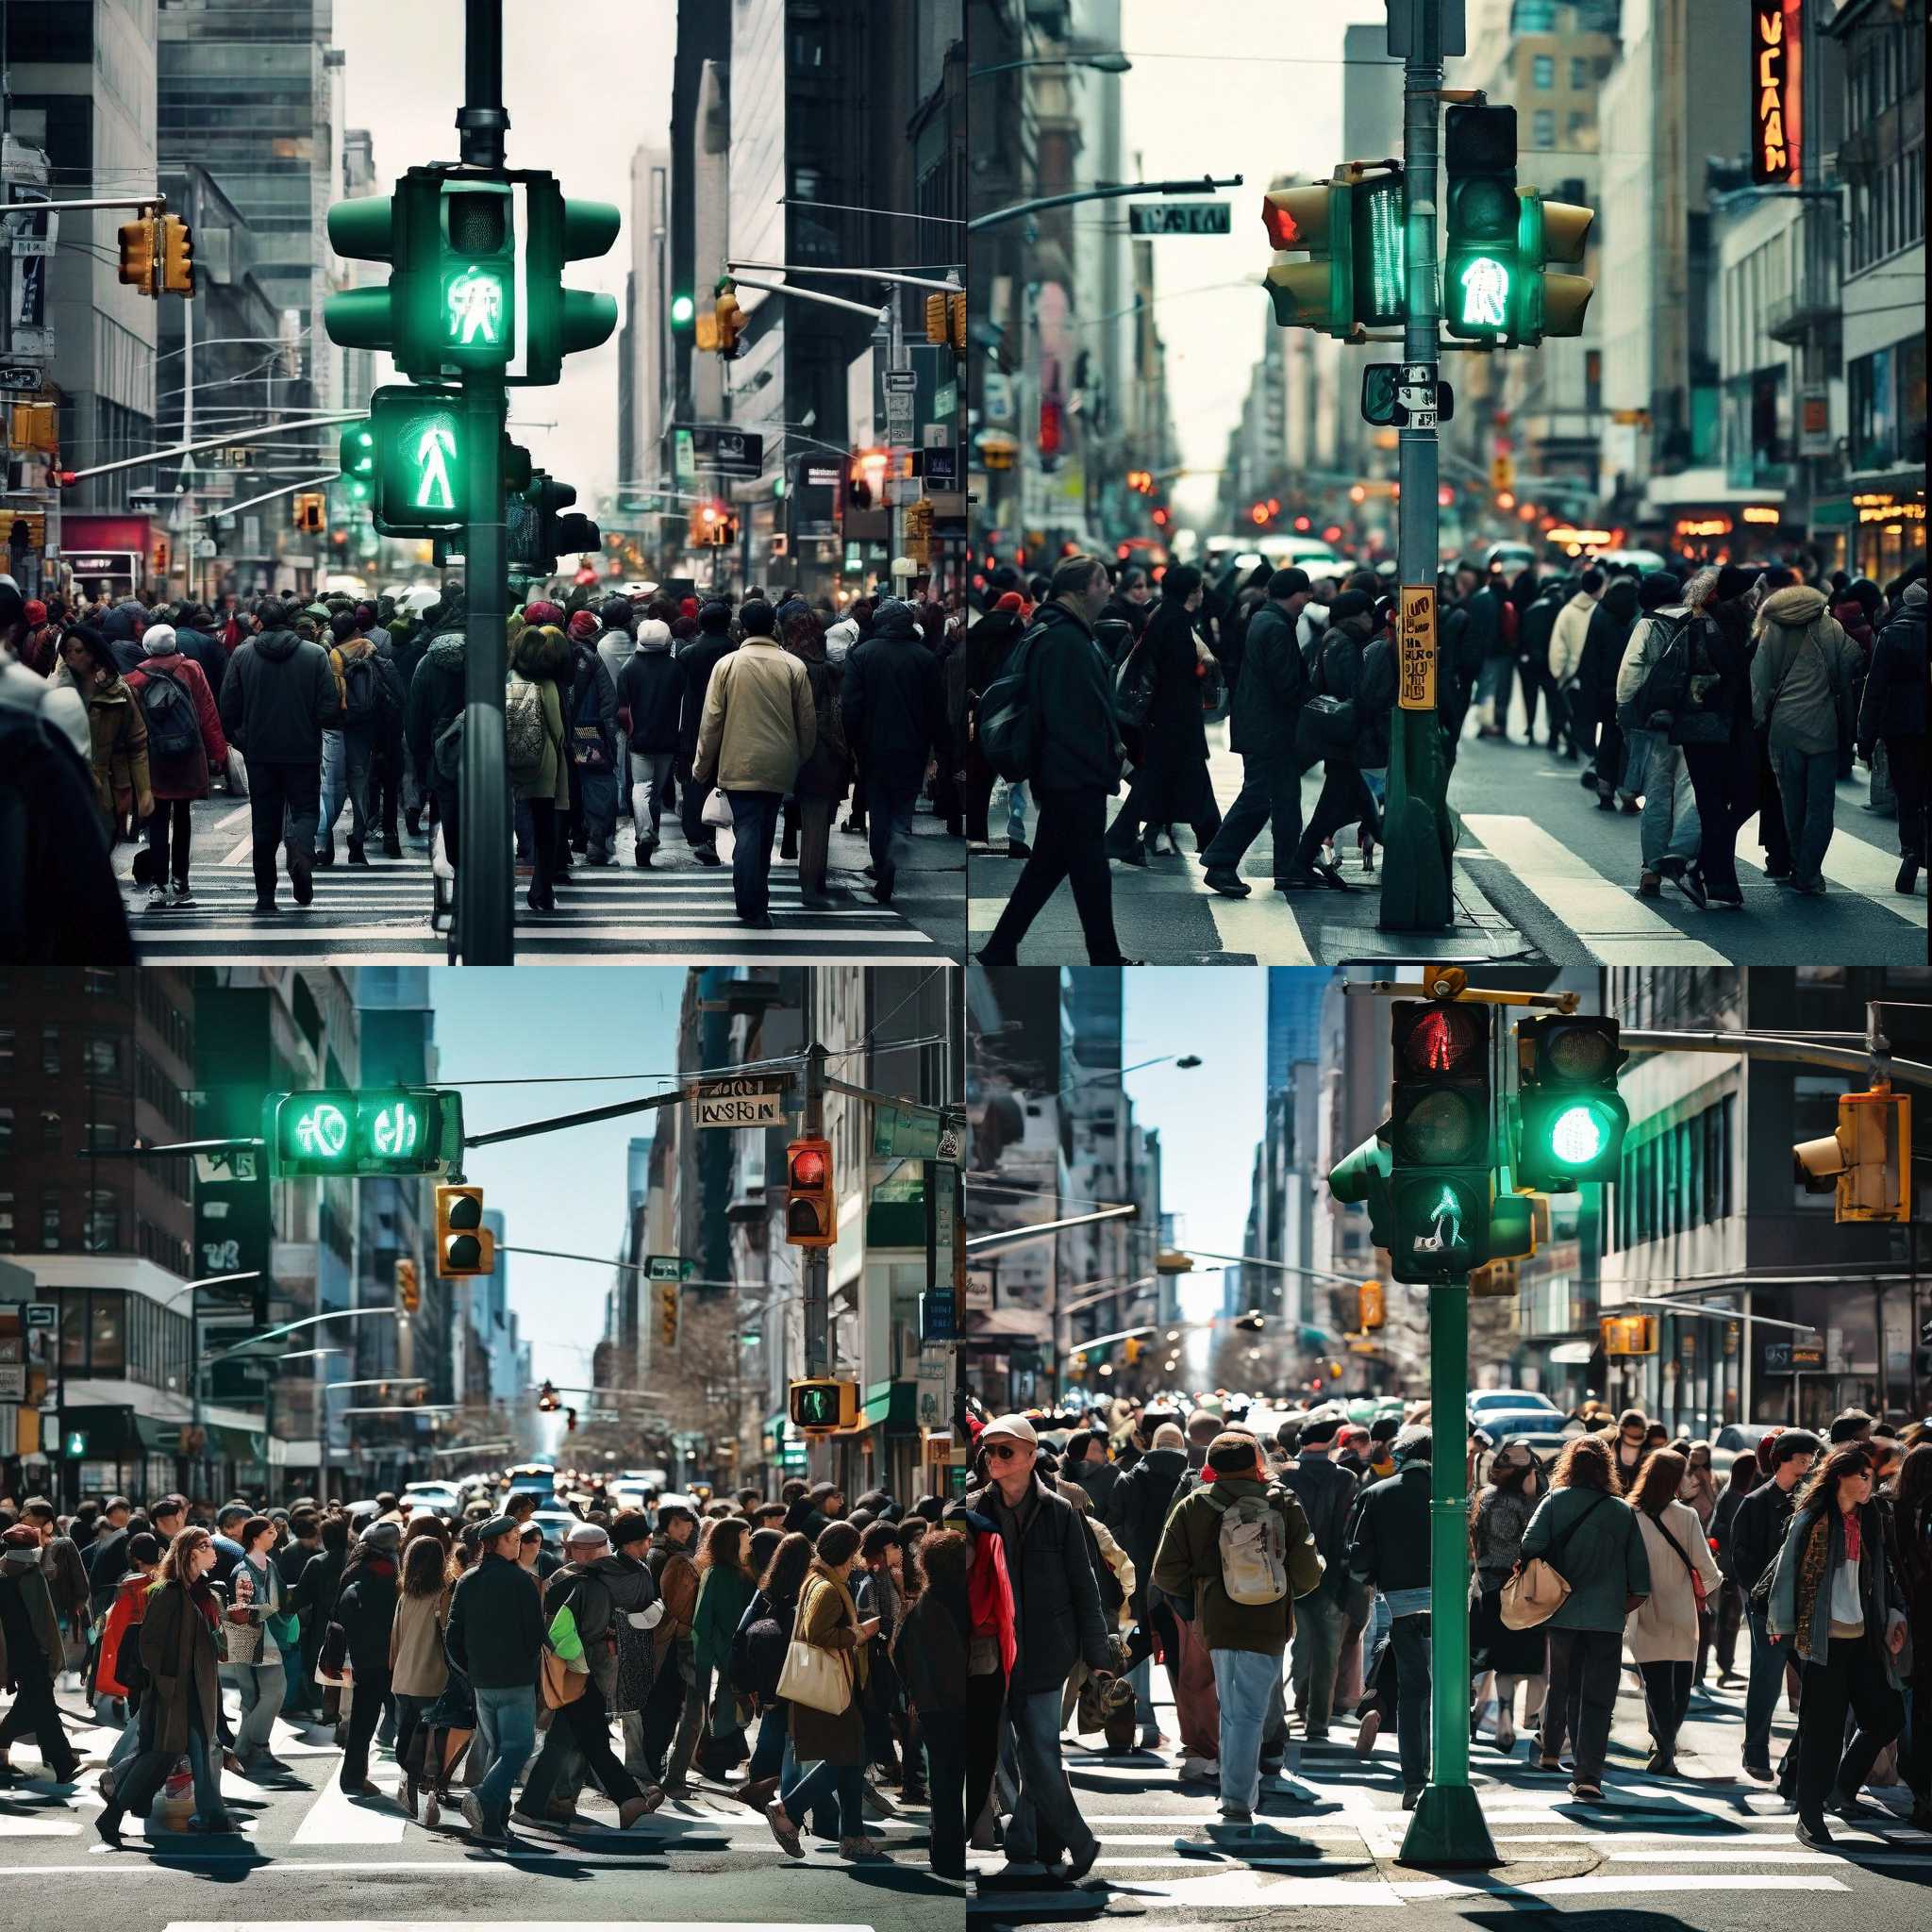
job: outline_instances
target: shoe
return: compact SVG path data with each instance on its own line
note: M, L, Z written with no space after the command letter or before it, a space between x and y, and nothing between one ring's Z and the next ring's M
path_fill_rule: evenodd
M760 913L742 920L742 924L755 930L774 930L774 922L769 913Z
M877 904L886 906L891 904L895 883L895 873L889 869L885 874L875 880L872 890L872 895Z
M762 1813L776 1795L780 1780L774 1776L751 1781L744 1785L738 1793L741 1800L750 1808Z
M1218 1816L1224 1824L1233 1825L1252 1825L1254 1822L1253 1812L1249 1808L1224 1805L1218 1807Z
M1322 889L1324 882L1309 867L1297 867L1288 874L1277 878L1274 883L1276 891L1286 892Z
M1898 894L1914 896L1919 868L1918 858L1909 857L1903 859L1894 883L1894 890Z
M335 863L335 854L332 836L327 844L317 848L312 855L312 865L316 868L329 868Z
M1646 1772L1651 1774L1666 1777L1676 1777L1679 1774L1674 1755L1654 1750L1646 1763Z
M311 903L313 896L313 885L312 869L307 864L297 866L291 862L290 869L290 875L295 901L300 906L306 906Z
M1023 839L1008 839L1006 855L1010 859L1024 859L1031 857L1031 846Z
M1382 1723L1382 1715L1379 1709L1372 1709L1361 1719L1354 1747L1357 1756L1366 1758L1371 1755Z
M1827 890L1826 881L1820 875L1806 881L1795 883L1791 889L1800 896L1825 896Z
M1249 896L1252 889L1233 872L1219 868L1210 868L1204 874L1205 883L1215 891L1227 896L1243 898Z
M406 811L405 818L406 826L408 836L413 840L424 836L419 810Z
M276 900L273 894L262 895L258 893L253 909L256 916L265 916L274 914L277 910Z
M441 1812L440 1797L433 1791L425 1792L423 1797L421 1822L425 1828L436 1828L441 1824Z
M1144 1751L1158 1751L1165 1741L1157 1725L1149 1725L1142 1728L1139 1738L1138 1748Z
M653 1786L618 1807L619 1830L627 1830L640 1819L649 1815L660 1807L665 1801L665 1794L661 1787Z
M1825 1809L1849 1822L1896 1822L1891 1814L1865 1803L1856 1796L1834 1790L1825 1801Z
M367 1799L379 1798L383 1795L379 1788L372 1782L365 1779L360 1783L353 1786L345 1784L341 1787L348 1797Z
M1835 1849L1835 1841L1822 1816L1808 1820L1801 1814L1796 1824L1795 1834L1798 1843L1809 1849L1826 1851Z
M1641 809L1639 803L1635 798L1625 795L1621 798L1620 808L1624 814L1634 816L1638 815Z
M417 1817L420 1804L420 1790L414 1779L406 1779L402 1790L401 1800L407 1816L413 1820Z
M367 868L370 862L364 845L352 840L347 848L347 864Z
M1138 842L1129 848L1114 843L1104 843L1104 851L1108 858L1131 866L1143 869L1149 864L1145 851Z
M1367 874L1373 874L1374 870L1375 840L1364 830L1358 834L1358 847L1361 870Z
M125 1849L121 1834L122 1815L110 1807L103 1811L95 1821L95 1830L103 1841L109 1849L116 1850Z
M1498 1753L1507 1757L1512 1754L1517 1739L1517 1735L1512 1725L1498 1725L1494 1738L1494 1747Z
M168 905L168 895L164 885L153 884L146 889L143 909L145 913L150 915L164 912Z
M206 1820L195 1817L190 1818L188 1829L193 1833L205 1835L239 1835L241 1828L235 1818L226 1812L220 1812Z
M1741 1768L1745 1775L1757 1782L1768 1784L1774 1781L1775 1774L1769 1763L1754 1763L1747 1761L1741 1764Z
M186 881L178 881L171 886L169 892L169 905L172 909L195 909L198 904Z
M889 1861L889 1855L883 1843L862 1835L856 1838L841 1838L838 1842L840 1855L847 1859L869 1861Z
M392 832L385 834L382 844L383 855L388 858L399 859L404 856L402 843L399 836Z
M665 1796L672 1799L684 1800L690 1799L694 1794L689 1783L682 1779L665 1780L661 1788Z
M1619 809L1613 799L1605 795L1600 795L1596 802L1596 808L1602 811L1614 813Z
M1100 1850L1100 1842L1096 1838L1086 1853L1080 1857L1072 1858L1059 1874L1063 1883L1077 1885L1089 1875L1097 1860Z
M705 844L693 848L693 856L698 862L708 867L716 867L723 863L714 844Z
M804 1857L804 1848L800 1838L798 1826L791 1822L781 1802L774 1799L765 1808L765 1816L774 1838L782 1849L791 1857L795 1858Z
M585 863L592 867L601 868L609 866L612 862L612 856L607 848L599 845L591 848L585 856Z
M1657 898L1661 896L1661 875L1656 869L1646 868L1641 872L1637 891L1638 895L1647 898Z
M808 911L824 912L837 909L836 902L823 893L807 891L801 893L801 907Z
M897 1817L897 1807L874 1786L869 1782L864 1785L862 1791L862 1807L869 1814L878 1817Z
M1218 1782L1220 1774L1220 1761L1195 1757L1185 1757L1177 1774L1182 1782Z
M1424 1787L1405 1787L1401 1802L1401 1808L1407 1811L1412 1811L1417 1808L1424 1790Z
M1596 1803L1602 1801L1602 1791L1600 1786L1586 1781L1573 1780L1568 1788L1572 1797L1586 1803Z
M1305 1742L1326 1743L1330 1735L1327 1725L1318 1727L1307 1727L1305 1731Z
M1666 881L1674 886L1702 910L1707 907L1709 896L1701 875L1695 867L1687 866L1677 870L1665 872L1663 875Z

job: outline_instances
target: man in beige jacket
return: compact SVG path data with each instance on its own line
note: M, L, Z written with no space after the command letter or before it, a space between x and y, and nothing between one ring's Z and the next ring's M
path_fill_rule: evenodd
M694 776L700 784L715 784L730 802L734 837L733 881L735 907L741 922L756 928L770 929L769 872L779 805L816 743L817 723L805 665L776 644L774 609L764 599L753 597L742 606L738 617L744 635L741 646L719 660L708 680L693 762Z

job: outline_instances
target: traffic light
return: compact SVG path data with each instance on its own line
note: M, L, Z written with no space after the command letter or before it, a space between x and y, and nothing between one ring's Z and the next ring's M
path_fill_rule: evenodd
M1605 1357L1624 1357L1652 1355L1657 1353L1657 1323L1655 1317L1642 1315L1624 1316L1607 1315L1600 1317L1600 1347Z
M1172 1249L1161 1249L1156 1254L1155 1266L1157 1274L1179 1275L1193 1273L1194 1263L1193 1257L1185 1252Z
M1124 1363L1129 1369L1137 1367L1147 1344L1140 1338L1129 1337L1124 1340L1123 1350Z
M546 575L554 570L559 556L583 554L599 548L601 541L596 525L584 513L565 513L577 497L576 489L553 477L546 472L534 471L512 500L508 557L512 568L524 566Z
M678 1283L659 1281L651 1284L654 1312L657 1323L657 1345L659 1350L676 1350L680 1338L681 1296Z
M806 1137L789 1143L787 1159L788 1188L786 1240L789 1244L806 1247L830 1247L837 1240L836 1203L830 1141L821 1137Z
M1549 271L1548 264L1581 265L1595 210L1584 206L1548 201L1533 189L1520 191L1517 253L1517 293L1511 328L1512 341L1533 347L1545 338L1580 336L1594 285L1590 276Z
M461 1097L457 1090L406 1089L325 1090L268 1093L263 1102L263 1136L272 1179L327 1176L397 1176L443 1174L459 1166L464 1146Z
M536 173L516 177L526 180L528 238L525 262L527 373L521 380L543 386L559 381L564 356L601 345L618 326L617 304L611 295L564 288L560 279L568 262L603 257L615 244L623 219L619 208L605 202L565 197L554 175Z
M1387 1249L1390 1245L1391 1157L1386 1140L1389 1124L1385 1123L1375 1135L1360 1143L1332 1169L1327 1179L1332 1199L1344 1205L1365 1205L1369 1209L1372 1244Z
M415 1314L420 1307L420 1285L417 1265L413 1258L402 1257L394 1262L394 1289L396 1304L407 1313Z
M964 292L948 293L947 299L953 348L958 355L964 356L967 350L967 298Z
M480 1187L452 1184L436 1188L437 1252L437 1274L446 1278L466 1278L493 1274L495 1262L493 1233L483 1225L484 1192Z
M1390 1208L1391 1272L1397 1281L1416 1283L1459 1279L1487 1259L1491 1188L1491 1108L1489 1008L1477 1003L1404 1001L1393 1003L1391 1020L1394 1079L1387 1135L1391 1156Z
M195 268L192 227L175 215L165 215L161 224L161 291L192 298L195 295Z
M942 291L927 294L925 302L925 331L928 343L938 346L947 346L950 339L950 325L948 298Z
M373 426L366 422L345 425L339 438L339 467L341 474L352 483L372 481L375 473L377 451Z
M1574 1192L1581 1182L1616 1179L1630 1114L1617 1089L1619 1072L1627 1058L1620 1049L1620 1024L1611 1017L1546 1015L1524 1020L1518 1029L1518 1127L1514 1177L1518 1190L1544 1192Z
M1518 247L1520 214L1516 181L1517 123L1513 106L1449 105L1444 116L1445 222L1443 266L1444 322L1450 335L1472 340L1504 341L1511 334L1519 273Z
M1278 325L1310 327L1346 340L1361 327L1399 323L1404 317L1404 185L1400 169L1368 172L1351 164L1341 178L1319 184L1272 191L1265 195L1262 221L1278 257L1264 276ZM1289 250L1307 253L1307 262L1290 262L1278 258Z
M139 220L119 225L118 282L135 288L144 295L158 297L160 291L159 273L162 254L162 225L160 218L143 215Z
M370 440L368 461L374 486L372 514L375 529L385 534L408 534L458 528L463 522L467 502L463 399L454 391L385 385L373 392L367 427ZM352 425L341 441L341 454L364 461L362 443L350 444L350 438L361 425Z
M293 499L293 525L296 529L305 532L320 532L325 524L325 498L321 492L299 492Z
M741 352L739 338L744 320L743 312L735 296L735 285L727 277L717 284L712 312L708 316L701 313L696 320L695 343L700 350L711 351L727 359L735 358Z
M1358 1290L1358 1329L1363 1333L1385 1326L1386 1314L1383 1284L1378 1280L1368 1280L1361 1283Z
M670 320L674 328L684 328L691 325L695 313L695 305L690 292L679 292L674 296L670 306Z
M836 1378L811 1378L791 1381L789 1388L788 1413L792 1424L805 1431L827 1431L854 1426L858 1419L858 1386L852 1381Z
M554 1413L561 1407L560 1400L553 1384L547 1378L540 1387L536 1405L539 1411L544 1413Z
M1868 1091L1840 1094L1838 1102L1839 1123L1833 1135L1797 1144L1793 1150L1796 1179L1807 1193L1834 1192L1834 1222L1908 1222L1910 1217L1910 1097L1882 1086Z

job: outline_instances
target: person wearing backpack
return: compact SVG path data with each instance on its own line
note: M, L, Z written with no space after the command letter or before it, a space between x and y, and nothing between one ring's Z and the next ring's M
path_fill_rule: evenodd
M1347 1527L1357 1494L1357 1476L1332 1459L1331 1453L1344 1419L1339 1414L1311 1417L1300 1431L1295 1460L1282 1478L1300 1503L1326 1571L1320 1588L1309 1595L1296 1620L1291 1674L1297 1708L1304 1715L1307 1739L1318 1742L1327 1738L1347 1621L1348 1571L1346 1557Z
M569 791L561 683L571 669L571 647L564 632L550 624L523 629L512 647L505 707L506 741L513 795L519 807L528 806L533 830L534 874L525 900L532 912L555 912L554 886L558 858L558 812L568 810Z
M1334 833L1353 822L1380 829L1373 798L1360 773L1379 743L1385 763L1387 736L1364 743L1374 711L1385 712L1394 697L1391 658L1386 693L1372 690L1365 677L1366 648L1375 627L1374 601L1365 591L1352 590L1340 592L1330 608L1330 626L1319 643L1311 674L1310 698L1333 700L1331 706L1304 705L1298 726L1299 759L1324 764L1323 788L1285 874L1277 874L1281 891L1345 887L1333 867L1318 863L1321 847Z
M1681 581L1667 572L1644 575L1639 586L1640 618L1630 633L1616 673L1615 704L1626 742L1624 789L1641 798L1640 896L1657 898L1666 880L1701 907L1704 897L1691 874L1702 832L1688 772L1680 750L1670 741L1671 721L1688 688L1690 633L1698 619L1683 600Z
M1881 747L1896 795L1901 859L1893 889L1902 895L1915 895L1918 872L1927 859L1926 704L1927 664L1925 582L1921 577L1906 586L1876 636L1857 716L1856 738L1858 753L1868 766L1875 766Z
M360 634L354 610L341 610L328 619L330 665L341 695L341 708L338 724L325 732L321 796L321 817L314 864L325 868L334 864L334 827L345 801L351 808L347 863L367 866L366 841L369 819L369 789L375 747L388 700L373 641Z
M619 707L614 677L594 641L599 633L597 616L585 608L572 613L567 629L572 655L566 705L569 731L570 845L592 866L603 867L613 863L618 806Z
M286 842L288 871L298 906L310 904L325 727L341 718L341 698L326 651L294 632L289 607L271 597L256 607L257 634L242 644L230 660L219 698L220 720L230 742L240 745L247 769L257 913L275 911L276 850Z
M365 602L355 607L357 627L373 648L378 679L378 713L373 736L368 786L369 817L375 831L381 836L384 857L396 860L404 856L397 824L407 782L404 726L407 683L395 639L389 627L378 620L377 607Z
M1825 593L1807 584L1791 584L1772 592L1759 607L1752 629L1757 647L1750 670L1754 720L1765 732L1791 853L1790 889L1804 896L1822 896L1826 890L1821 866L1833 832L1840 739L1853 687L1864 670L1859 651L1826 608Z
M432 803L441 830L444 856L452 869L460 862L460 767L466 697L466 634L459 608L430 631L424 642L408 683L405 718L406 740L425 799Z
M147 727L150 788L157 807L148 819L147 912L193 908L196 903L189 888L192 802L211 796L210 772L225 768L228 752L213 693L200 664L180 653L175 628L165 624L150 625L142 635L142 668L125 675L126 685L135 693Z
M680 717L685 681L683 666L672 654L672 633L662 620L645 618L637 625L634 647L626 658L618 681L619 719L627 742L637 867L648 867L661 841L662 798L676 760L680 741Z
M1229 1824L1250 1824L1259 1797L1261 1755L1271 1701L1279 1695L1283 1655L1296 1626L1292 1602L1322 1587L1324 1566L1298 1498L1271 1475L1257 1439L1245 1431L1223 1430L1210 1441L1200 1485L1184 1496L1168 1519L1154 1560L1153 1582L1168 1595L1193 1606L1192 1629L1211 1657L1219 1711L1220 1816Z
M111 650L98 630L77 625L64 635L60 649L63 667L86 707L96 808L102 832L110 848L118 841L124 823L143 823L153 812L144 715L119 669Z

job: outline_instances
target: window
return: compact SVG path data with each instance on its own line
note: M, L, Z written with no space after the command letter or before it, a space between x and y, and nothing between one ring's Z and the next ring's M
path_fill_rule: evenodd
M119 1293L92 1292L89 1296L88 1334L89 1367L92 1372L116 1374L125 1371L126 1365L124 1330L125 1296Z
M131 1137L125 1133L113 1122L92 1121L87 1124L85 1146L90 1150L100 1150L125 1144Z
M62 1143L62 1127L61 1117L58 1111L50 1108L41 1110L41 1143L42 1152L50 1154L59 1154Z
M42 1250L58 1250L60 1244L61 1231L61 1215L58 1190L43 1189L42 1196L42 1224L41 1243Z
M1574 112L1567 117L1566 143L1573 151L1589 145L1591 138L1591 118L1587 113Z
M82 1245L90 1253L113 1252L119 1245L119 1207L117 1194L110 1189L93 1189L87 1191L87 1208Z
M1537 149L1549 149L1555 147L1556 138L1555 113L1552 109L1538 108L1532 116L1533 144Z
M1539 91L1549 91L1555 86L1555 60L1554 56L1540 54L1533 57L1532 65L1532 86Z
M92 1078L102 1081L118 1081L121 1074L121 1042L116 1036L106 1034L93 1034L88 1041L87 1069Z
M1570 61L1570 86L1573 91L1581 92L1589 90L1592 79L1590 59L1586 57L1572 56Z
M61 1071L59 1028L55 1025L46 1025L42 1031L42 1067L43 1074L58 1075Z

